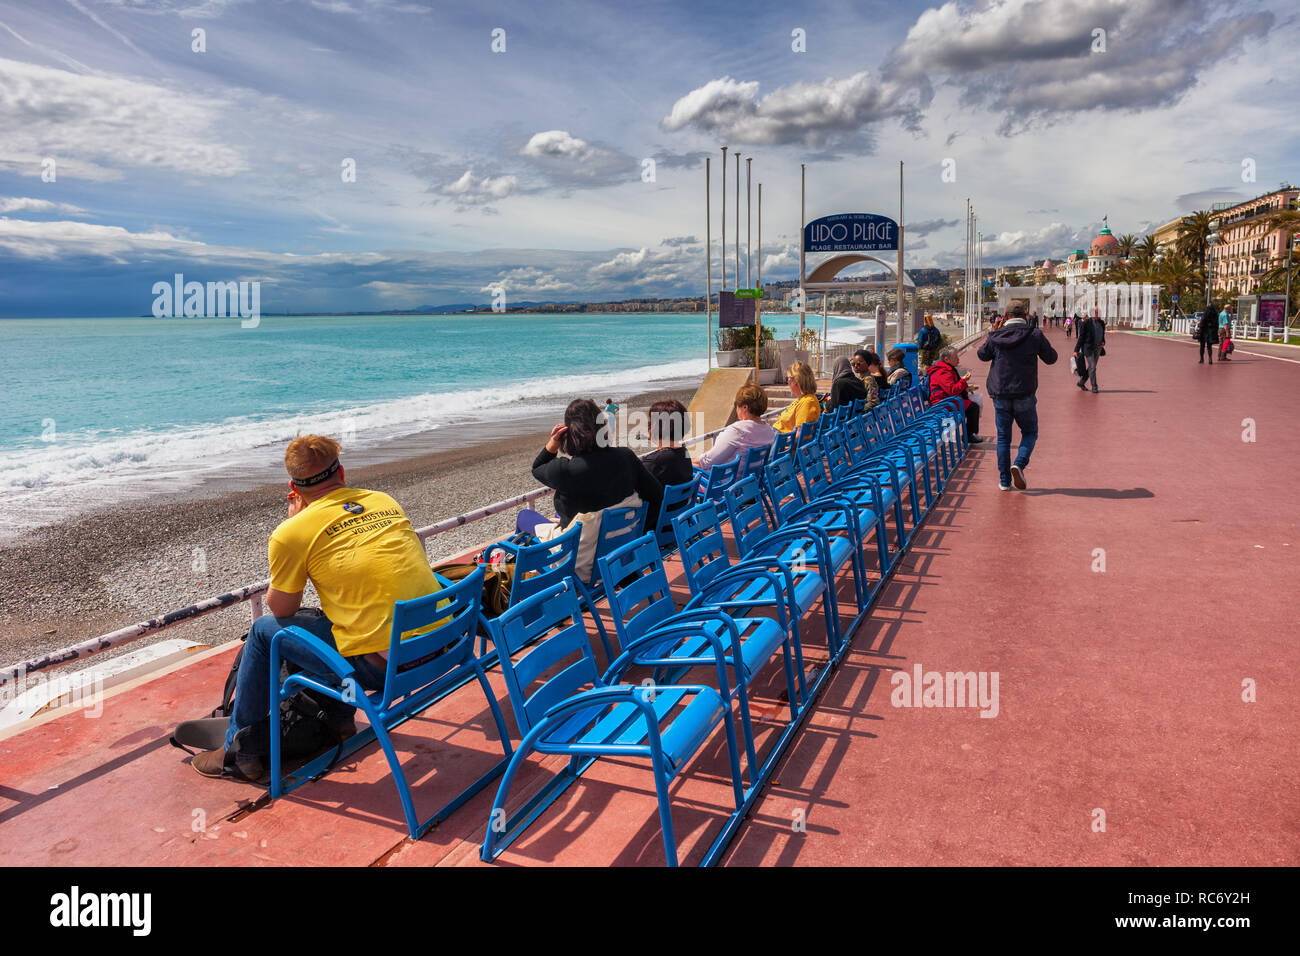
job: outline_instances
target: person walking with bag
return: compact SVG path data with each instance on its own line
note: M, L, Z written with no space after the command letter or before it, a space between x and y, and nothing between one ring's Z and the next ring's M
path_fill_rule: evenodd
M1197 364L1205 363L1208 354L1209 364L1212 365L1215 349L1219 342L1218 328L1220 324L1217 314L1211 306L1207 306L1199 325L1197 338L1200 344L1200 356Z
M987 381L987 390L994 404L997 433L997 457L1000 490L1009 490L1013 487L1022 491L1027 487L1023 472L1035 447L1038 434L1036 399L1039 359L1049 366L1057 361L1058 355L1041 329L1031 327L1025 320L1023 307L1017 306L1001 328L989 333L977 352L979 359L993 363ZM1013 422L1020 430L1021 437L1014 464L1010 457L1011 426Z
M1085 374L1081 376L1077 384L1080 390L1088 391L1088 381L1094 394L1098 392L1096 372L1099 359L1105 354L1105 324L1094 308L1094 316L1080 320L1078 324L1078 333L1075 354L1081 357L1080 367L1086 367Z

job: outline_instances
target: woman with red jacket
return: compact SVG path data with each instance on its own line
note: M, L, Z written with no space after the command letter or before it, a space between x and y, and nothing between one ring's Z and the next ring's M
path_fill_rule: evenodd
M941 350L938 360L928 369L929 399L931 406L952 397L959 397L962 401L966 416L967 432L970 443L981 443L984 439L978 435L980 407L969 398L968 372L965 376L958 374L957 367L959 352L950 346Z

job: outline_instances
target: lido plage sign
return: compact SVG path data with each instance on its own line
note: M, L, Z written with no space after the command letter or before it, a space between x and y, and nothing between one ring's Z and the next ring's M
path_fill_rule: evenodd
M877 251L892 251L898 248L898 223L888 217L867 213L846 213L822 217L807 224L804 228L804 251L808 253L829 252Z

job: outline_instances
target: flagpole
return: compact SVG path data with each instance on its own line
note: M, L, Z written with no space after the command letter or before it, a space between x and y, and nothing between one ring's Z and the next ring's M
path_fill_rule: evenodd
M752 157L746 157L746 186L747 200L746 223L747 230L746 263L747 287L752 288L752 231L751 226L752 218Z
M737 288L739 288L739 221L740 177L740 165L741 153L734 153L736 169L735 216L735 283Z
M726 162L727 146L721 147L722 155L722 178L721 193L722 197L721 216L721 265L722 269L721 278L720 292L726 292L726 272L725 268L726 234L725 228L726 220L725 210L726 190L726 176L727 166ZM721 311L721 299L719 313Z
M899 341L903 340L904 323L903 314L904 305L903 296L904 229L903 210L903 162L899 161L899 211L898 234L897 275L897 306L898 310L896 332ZM883 354L883 342L877 344L877 350Z
M710 192L711 170L711 157L706 157L706 243L705 247L706 257L706 368L712 371L711 310L712 291L711 280L711 197Z

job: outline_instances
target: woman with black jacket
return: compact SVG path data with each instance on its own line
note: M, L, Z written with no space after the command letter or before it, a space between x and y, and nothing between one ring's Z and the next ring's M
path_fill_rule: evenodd
M1219 342L1218 331L1219 324L1218 313L1210 304L1206 309L1200 322L1197 337L1200 344L1200 357L1198 364L1205 362L1208 354L1209 364L1213 365L1213 357L1215 349Z
M521 512L517 526L520 530L533 532L543 541L567 529L579 515L589 515L614 507L635 507L639 500L648 504L646 524L652 528L660 508L663 487L632 450L613 445L606 425L600 421L600 409L589 398L570 402L563 423L555 426L546 445L533 461L532 474L541 483L555 490L553 498L558 524L544 526L545 517L531 511ZM584 581L590 578L599 521L583 521L577 572ZM558 457L562 450L571 457Z

